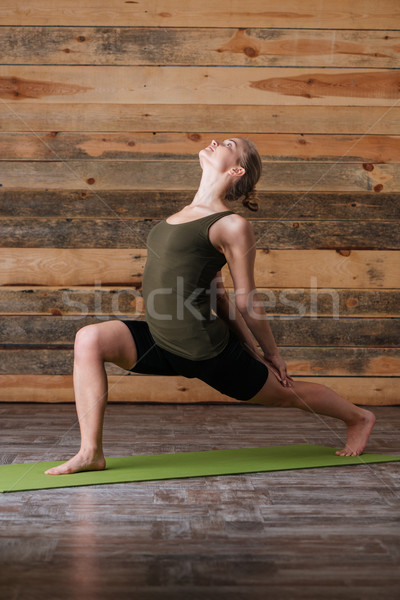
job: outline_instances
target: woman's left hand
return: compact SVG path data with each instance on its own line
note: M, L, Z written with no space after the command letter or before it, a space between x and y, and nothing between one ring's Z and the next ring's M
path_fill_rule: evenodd
M278 354L271 356L266 356L262 354L255 348L253 348L245 344L246 350L250 352L257 359L261 362L265 364L275 375L280 383L285 387L293 387L293 381L292 377L288 375L287 371L287 367L285 362L282 357Z
M277 355L266 357L264 354L263 360L267 366L273 371L277 378L284 387L293 387L293 379L288 375L287 370L287 366L285 362L281 356L278 353Z

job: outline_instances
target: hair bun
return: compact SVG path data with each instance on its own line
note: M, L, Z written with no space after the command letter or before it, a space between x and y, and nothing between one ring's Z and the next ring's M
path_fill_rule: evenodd
M239 162L240 166L244 168L244 173L238 178L232 180L229 187L225 193L225 200L237 200L242 199L243 206L252 211L258 211L258 203L256 199L255 187L261 175L262 169L262 162L259 154L253 142L247 139L241 138L245 147Z
M243 206L254 212L257 211L259 207L257 199L257 192L255 188L252 189L252 190L245 194L245 195L242 201Z

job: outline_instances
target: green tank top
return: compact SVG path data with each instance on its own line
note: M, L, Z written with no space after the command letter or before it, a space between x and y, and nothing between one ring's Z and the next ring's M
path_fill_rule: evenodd
M212 245L208 236L208 229L217 220L229 214L234 214L234 211L223 211L188 222L177 224L169 224L165 220L161 221L151 230L147 239L148 255L144 271L142 292L145 304L145 318L156 344L174 354L193 360L202 360L213 357L220 353L228 343L229 327L223 320L216 316L216 292L211 283L217 273L226 263L225 256Z

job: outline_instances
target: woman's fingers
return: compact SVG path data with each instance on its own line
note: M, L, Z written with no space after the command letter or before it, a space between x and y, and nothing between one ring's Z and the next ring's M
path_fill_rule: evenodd
M285 387L290 386L290 382L288 380L287 382L287 377L285 373L285 372L273 370L276 375L279 382Z
M293 380L287 373L288 372L284 371L282 372L281 373L281 380L282 384L286 387L290 387L294 384L292 384Z
M270 369L280 382L282 382L282 379L279 371L268 361L266 361L268 368Z
M294 381L291 376L287 373L286 369L286 365L279 368L274 365L270 360L264 358L264 362L277 378L280 383L285 387L292 387Z

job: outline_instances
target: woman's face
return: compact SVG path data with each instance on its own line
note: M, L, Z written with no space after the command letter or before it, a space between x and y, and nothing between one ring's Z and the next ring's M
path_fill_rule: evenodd
M212 166L220 172L224 173L235 167L239 167L244 150L244 142L239 138L231 138L221 142L214 140L212 140L211 144L199 152L200 165L203 169L206 164Z

